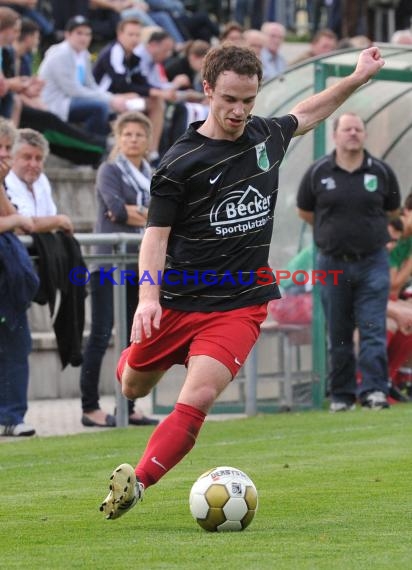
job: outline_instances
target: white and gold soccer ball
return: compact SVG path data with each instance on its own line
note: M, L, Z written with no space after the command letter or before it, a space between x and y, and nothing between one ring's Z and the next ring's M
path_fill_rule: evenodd
M190 494L189 501L191 514L202 528L208 531L239 531L245 529L253 520L258 504L258 497L256 487L247 474L237 468L226 466L221 466L213 469L201 475L193 485Z

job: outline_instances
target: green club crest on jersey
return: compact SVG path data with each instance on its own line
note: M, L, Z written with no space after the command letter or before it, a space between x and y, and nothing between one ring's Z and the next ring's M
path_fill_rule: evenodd
M365 174L364 177L364 186L367 191L372 192L376 191L378 187L378 184L377 175Z
M257 162L258 166L261 170L266 171L269 169L270 165L266 150L266 146L265 143L261 143L257 145L256 144L255 150L256 149Z

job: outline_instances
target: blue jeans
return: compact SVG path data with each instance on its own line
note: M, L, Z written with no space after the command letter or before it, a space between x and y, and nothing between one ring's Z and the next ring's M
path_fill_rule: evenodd
M100 283L100 271L92 272L90 282L91 304L91 329L89 338L84 352L80 380L82 407L83 412L87 413L99 409L99 380L103 358L108 347L114 322L114 310L113 289L114 285L106 280ZM127 283L127 315L123 323L127 328L129 334L138 300L138 286ZM129 401L129 414L133 413L134 402Z
M175 14L180 16L185 13L185 8L184 3L180 0L147 0L151 11L168 11Z
M175 22L169 13L164 11L152 11L154 12L149 12L150 16L158 26L162 27L173 39L177 43L184 43L185 39Z
M89 133L106 136L110 132L109 119L111 111L108 103L83 97L73 97L70 103L68 121L76 123L82 123L84 127Z
M28 357L31 350L31 337L26 314L24 312L18 319L16 328L13 330L8 329L4 324L0 324L0 425L16 425L23 422L28 407L27 400L27 396L29 376L29 368Z
M388 373L386 339L386 310L389 292L389 272L388 255L386 249L382 249L358 261L349 262L322 254L318 254L318 269L326 271L335 270L342 270L343 274L337 275L338 284L333 283L333 273L327 276L325 286L321 286L321 297L327 324L330 363L329 380L330 394L333 400L354 403L357 393L362 400L362 395L372 391L388 392ZM356 364L353 338L355 327L359 332L359 353ZM361 383L357 385L357 370L361 376Z
M40 11L24 7L14 4L10 4L9 7L21 14L25 18L32 20L39 26L41 34L46 36L52 34L54 30L54 26Z
M13 112L14 102L14 98L13 93L9 92L2 97L0 97L0 116L9 119L11 118Z

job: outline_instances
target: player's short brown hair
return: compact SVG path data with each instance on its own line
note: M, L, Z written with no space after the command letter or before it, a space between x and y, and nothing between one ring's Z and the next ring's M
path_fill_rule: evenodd
M262 64L254 52L248 48L228 44L216 47L209 50L205 57L202 68L202 78L207 81L211 88L215 88L219 75L225 71L232 71L239 75L251 77L257 75L259 86L262 79Z

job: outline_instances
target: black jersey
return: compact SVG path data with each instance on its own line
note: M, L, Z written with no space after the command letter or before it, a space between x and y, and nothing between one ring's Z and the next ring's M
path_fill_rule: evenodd
M273 216L277 195L279 167L297 126L297 120L292 114L279 118L268 119L253 117L249 120L242 135L235 141L209 139L196 131L202 123L194 123L166 154L152 180L148 226L172 227L168 245L166 266L162 282L160 299L163 306L185 311L223 311L261 303L280 296L273 273L267 269L273 224Z
M367 255L383 247L389 238L387 230L387 211L395 210L400 207L400 193L396 176L388 164L372 156L365 149L363 164L351 173L337 166L335 151L312 164L303 177L298 191L297 200L298 209L315 212L314 227L314 237L316 245L323 253L339 257L343 255Z

